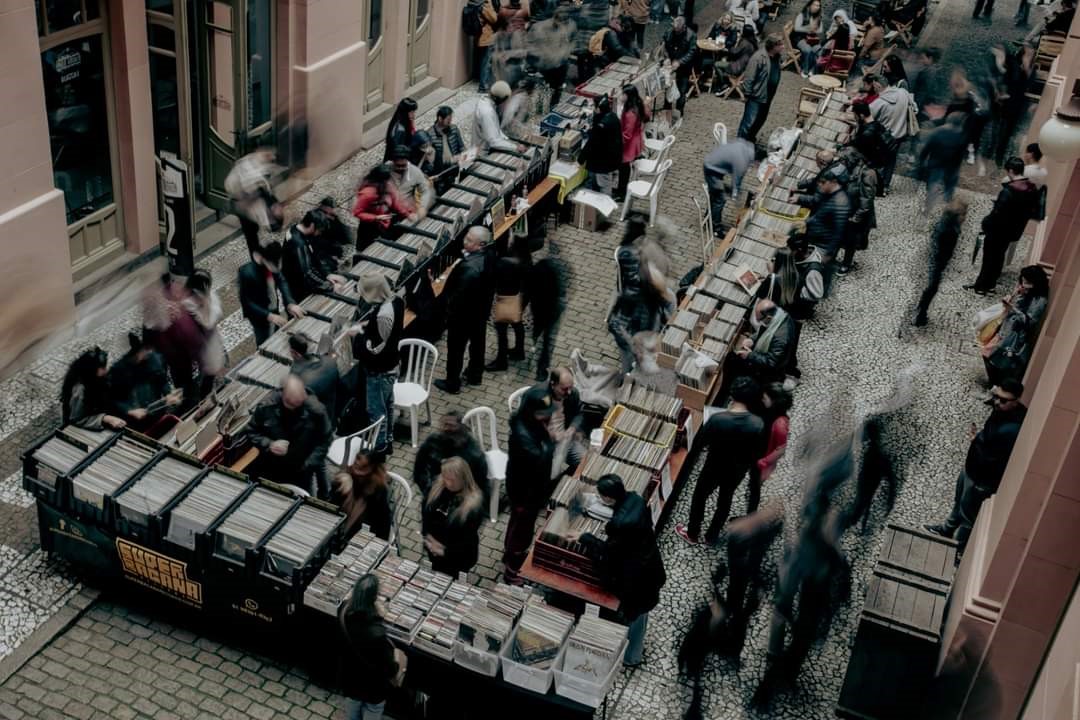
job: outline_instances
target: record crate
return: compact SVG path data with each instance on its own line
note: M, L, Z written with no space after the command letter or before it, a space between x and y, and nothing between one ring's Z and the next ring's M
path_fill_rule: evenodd
M266 581L272 593L285 596L290 602L299 606L303 601L304 592L307 586L318 574L331 555L340 553L345 544L345 517L336 506L317 499L305 499L287 515L284 522L271 534L257 551L258 575ZM304 559L288 558L266 546L291 521L298 521L309 512L318 512L327 515L327 523L331 528L311 550L307 552Z
M161 519L161 550L173 558L187 562L192 571L199 575L206 574L211 548L212 531L256 488L257 484L244 475L220 466L215 466L178 497ZM182 525L177 521L176 512L182 504L197 493L201 494L200 488L220 476L224 477L232 487L239 490L233 496L231 491L221 497L222 503L214 508L216 514L200 529L193 528L186 524Z
M125 491L165 454L165 450L153 439L124 427L115 437L111 439L91 461L82 465L77 472L72 473L65 479L70 491L70 512L75 519L95 525L102 529L112 530L114 514L113 498ZM150 452L146 461L141 463L131 474L121 480L113 490L101 494L100 504L79 495L87 495L88 491L80 491L80 479L85 473L103 470L103 458L125 441L139 446Z
M544 539L545 531L552 518L550 514L543 527L536 536L533 547L533 562L537 566L596 587L602 587L600 568L596 560L584 553L583 546L579 543L558 544Z
M63 511L70 510L70 486L69 477L91 462L108 447L118 434L114 431L88 431L75 427L70 430L66 427L41 436L23 454L22 485L25 490L42 502ZM66 469L57 466L64 464L59 456L53 464L34 456L53 440L72 446L81 457ZM100 439L96 446L87 441Z
M216 522L213 528L206 531L208 548L207 569L211 574L227 578L252 580L260 573L261 547L291 516L302 503L301 499L293 495L287 488L261 479L251 491Z
M114 514L112 520L112 528L116 535L133 541L152 549L157 549L161 547L167 525L166 519L169 513L212 469L196 458L173 448L166 447L164 452L149 465L139 479L143 479L168 458L191 467L194 472L192 477L188 480L159 507L154 511L139 513L125 507L121 492L114 498ZM136 482L125 490L130 491Z

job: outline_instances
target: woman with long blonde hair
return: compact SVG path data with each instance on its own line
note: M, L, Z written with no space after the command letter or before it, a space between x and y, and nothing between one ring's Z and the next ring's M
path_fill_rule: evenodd
M422 531L425 546L434 570L453 575L470 570L477 563L479 548L479 530L483 520L483 495L466 461L460 457L454 456L442 462L440 475L433 484L424 502L422 510Z

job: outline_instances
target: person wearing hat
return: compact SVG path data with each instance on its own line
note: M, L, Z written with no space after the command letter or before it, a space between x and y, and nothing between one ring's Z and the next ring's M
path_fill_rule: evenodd
M337 401L338 387L341 381L336 359L332 353L321 355L316 352L318 343L303 333L296 333L289 336L289 352L293 362L289 371L302 379L309 392L313 394L323 405L333 428L336 424L338 405Z
M843 187L847 181L847 172L842 164L836 163L827 168L819 175L817 183L817 194L811 203L807 203L800 198L800 205L811 207L811 214L806 221L805 235L809 243L821 248L826 263L830 265L835 258L845 237L851 204L848 196Z
M485 367L485 344L487 324L495 293L495 259L489 247L491 236L490 231L480 226L473 226L467 231L463 243L463 258L455 264L446 281L439 301L444 303L447 331L447 353L446 378L435 380L435 386L447 393L456 394L460 392L466 347L469 352L469 361L465 371L465 382L471 385L480 385Z
M261 345L271 336L276 328L285 325L289 316L302 317L304 313L294 300L287 282L281 273L279 265L282 255L281 243L271 242L252 253L252 260L238 269L238 292L243 315L251 323L257 344ZM280 309L284 304L285 312Z
M482 154L493 150L502 151L518 151L518 146L506 136L501 127L499 109L511 96L511 89L508 83L501 80L492 84L489 95L478 97L476 105L472 137Z
M521 403L510 424L506 488L511 507L504 544L504 581L511 583L520 583L518 573L527 555L533 536L536 521L541 510L548 501L557 481L550 478L556 443L549 428L556 404L546 384L531 387L523 396Z
M167 410L180 404L183 393L172 389L165 364L160 355L136 333L128 332L129 351L112 366L108 373L108 381L114 413L124 419L134 430L145 431L164 415Z
M415 215L419 219L423 219L434 202L435 194L431 183L422 170L410 161L410 148L403 145L392 148L390 154L390 179L405 203L413 206Z
M358 279L359 296L373 308L372 313L360 325L353 339L353 355L357 360L365 395L366 410L369 424L384 418L376 438L375 451L389 454L392 450L392 431L394 416L393 388L398 376L398 344L403 334L405 306L404 299L395 295L386 276L378 273L366 273Z

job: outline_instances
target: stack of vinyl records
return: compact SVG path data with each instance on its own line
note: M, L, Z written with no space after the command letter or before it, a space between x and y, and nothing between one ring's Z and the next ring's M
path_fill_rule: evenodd
M574 623L574 616L564 611L548 606L535 596L526 605L512 638L511 659L515 662L543 669L551 666Z
M618 436L608 445L605 451L606 455L648 470L654 474L660 473L670 454L670 447L661 446L630 437Z
M318 551L329 548L344 520L344 516L309 504L303 504L297 510L265 543L265 570L273 575L291 580L295 572L308 564Z
M705 336L700 345L700 351L719 362L717 363L722 363L727 356L730 345L730 340L726 341L722 341L711 337ZM724 326L733 328L735 326Z
M318 294L312 294L299 304L306 314L328 320L332 320L339 317L348 320L352 318L355 311L355 307L338 299Z
M155 516L202 471L202 467L171 456L165 456L125 490L115 497L117 511L121 517L130 522L144 527L148 525L151 518Z
M578 499L583 490L583 483L577 476L569 475L564 475L559 481L549 500L550 507L571 507Z
M503 176L491 171L496 169L474 164L463 171L463 176L458 183L464 191L470 193L474 196L483 199L485 204L501 195L502 189Z
M72 494L75 499L86 503L100 510L104 509L105 498L109 497L148 463L158 453L158 449L122 435L117 441L92 463L84 468L72 478Z
M361 301L357 281L350 279L346 279L345 283L339 283L333 290L334 295L346 300L350 303L358 305ZM394 284L392 280L391 284Z
M386 606L384 621L388 636L405 644L410 644L422 621L435 606L453 582L450 576L425 568L420 568Z
M681 399L658 392L649 387L636 382L631 378L627 378L620 389L617 402L638 411L677 422L683 403Z
M739 284L716 279L716 283L710 285L710 291L716 293L717 297L726 304L738 306L742 308L746 308L750 306L754 297ZM715 305L713 310L716 311Z
M661 351L665 354L677 357L681 352L682 345L689 340L689 333L685 330L672 326L668 326L664 330L661 336Z
M484 590L476 602L472 603L462 615L459 625L458 642L472 648L496 655L500 652L521 612L527 595L519 588L510 588L504 585L498 585L491 589Z
M737 325L726 322L717 315L709 322L704 331L704 336L706 340L712 339L719 343L726 348L734 337L737 329Z
M416 633L413 642L413 646L445 659L452 658L454 644L458 636L461 619L475 600L480 596L480 589L454 580L444 595L427 614Z
M210 526L251 484L247 481L235 478L213 470L203 478L169 514L169 526L166 538L173 543L191 550L195 550L195 537L207 530Z
M290 366L261 355L252 355L242 362L233 372L234 376L240 381L273 390L280 388L289 372Z
M583 482L589 485L595 485L602 476L609 474L613 474L619 477L628 491L636 492L645 498L650 482L653 478L651 472L641 468L598 453L592 452L586 458L581 467L580 476Z
M387 604L413 576L419 569L419 565L414 561L405 559L395 555L388 555L374 571L379 580L379 597Z
M684 330L688 333L692 333L696 326L700 320L700 315L688 309L677 310L675 315L669 321L669 325Z
M767 259L734 248L729 254L727 262L738 267L745 266L759 276L765 276L768 272L768 268Z
M621 663L621 653L627 637L627 627L620 624L588 615L582 615L566 640L566 652L563 664L564 673L582 678L594 683L601 683L616 665Z
M695 352L691 351L682 354L676 364L675 370L677 378L681 384L703 392L708 389L716 372L716 368L705 366L697 362Z
M568 549L579 555L590 555L587 546L579 542L572 542L567 537L573 533L588 533L601 540L606 539L605 527L608 520L591 517L583 513L572 511L567 508L560 507L553 510L549 518L540 533L540 537L544 542Z
M380 242L374 242L358 253L359 257L394 270L399 270L405 260L410 258L411 254L405 251Z
M289 342L291 336L301 334L307 337L312 343L317 344L323 335L330 330L332 324L316 317L310 316L293 319L289 322L260 346L261 352L284 364L292 365L292 358L290 353Z
M376 537L368 530L362 528L349 542L341 553L328 559L323 565L318 574L306 588L303 601L304 605L329 615L336 615L341 604L350 594L357 580L372 571L386 555L388 548L386 541Z
M661 445L671 445L676 431L675 423L621 406L616 406L608 417L615 416L611 423L611 429L621 435L625 435ZM614 412L621 407L621 412Z
M716 298L711 297L703 293L695 293L688 306L691 311L703 317L709 317L716 310L717 302Z
M55 491L58 476L68 474L102 444L116 435L113 431L92 431L74 426L67 426L36 449L30 457L38 464L32 478L28 475L29 480Z
M296 501L294 498L270 490L264 487L256 487L225 519L215 530L215 554L239 563L245 562L247 550L255 548L259 542L266 534L289 510Z

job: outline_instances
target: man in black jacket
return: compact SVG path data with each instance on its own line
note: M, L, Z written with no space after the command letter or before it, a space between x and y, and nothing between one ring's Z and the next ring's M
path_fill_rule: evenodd
M585 166L588 172L588 183L591 188L612 197L618 178L618 172L622 159L623 146L620 120L611 109L610 102L606 96L600 98L595 105L592 128L583 152Z
M238 286L240 303L243 315L251 323L257 346L266 341L277 327L285 325L289 316L302 317L304 313L294 300L287 282L279 268L282 252L281 243L272 242L252 252L252 260L238 269ZM285 312L280 311L281 303L285 306Z
M309 211L290 230L284 245L281 266L281 272L288 284L295 302L300 302L315 292L332 292L337 282L344 281L341 276L325 274L316 252L317 243L327 224L320 211Z
M713 492L719 489L716 509L704 537L707 543L715 543L728 518L734 495L750 467L760 454L760 437L763 430L763 421L749 410L750 406L760 401L761 393L759 385L749 377L739 377L732 383L731 394L732 400L728 408L712 415L696 436L680 472L679 483L688 481L702 453L707 457L695 484L688 522L676 524L675 533L689 543L698 545L701 525L704 519L706 502Z
M984 236L982 265L978 276L974 283L963 287L984 295L993 291L1001 274L1009 245L1019 240L1029 222L1034 216L1039 197L1039 190L1024 174L1024 163L1019 157L1012 157L1004 164L1008 177L995 200L991 211L983 218L981 226Z
M676 17L673 22L672 28L664 37L664 49L667 57L671 62L671 67L675 75L676 84L680 93L675 106L681 115L686 104L692 70L697 49L697 39L695 34L686 24L685 17Z
M290 374L284 382L281 390L273 393L253 411L248 430L249 440L261 453L251 474L282 484L295 485L312 494L329 486L325 476L325 460L331 437L330 422L322 405L313 395L309 395L300 377Z
M435 380L435 386L446 393L459 394L465 351L469 348L469 363L465 371L465 382L471 385L480 385L483 377L486 329L494 294L494 259L488 248L491 235L490 230L475 225L467 231L463 244L463 257L451 271L440 299L445 303L447 323L447 378Z
M942 524L924 526L929 532L955 539L960 543L959 551L963 551L983 501L997 492L1026 414L1027 409L1020 401L1024 388L1022 383L1013 379L1006 379L992 389L991 402L994 408L980 432L972 423L969 433L971 440L965 462L956 482L954 504L949 515Z
M783 382L795 348L796 330L795 323L787 312L780 308L771 300L759 300L753 311L760 324L754 338L746 338L735 351L731 360L730 371L732 377L748 375L760 384L765 385L774 382Z
M332 427L336 426L338 405L337 400L338 389L341 379L336 360L332 355L319 355L311 351L318 343L302 333L290 335L289 342L290 353L293 362L289 372L300 377L306 387L323 405Z
M556 444L549 430L550 420L556 408L547 387L537 386L529 389L524 395L521 404L510 425L506 487L511 508L505 536L503 560L505 582L519 583L518 572L526 557L532 540L537 517L549 499L555 485L551 473Z
M808 242L821 248L826 263L830 263L834 260L845 237L851 204L848 195L842 186L847 180L846 170L841 165L835 164L822 173L818 181L818 202L811 208L812 212L806 222L806 235Z
M136 333L128 333L130 350L108 370L108 384L115 414L124 419L133 430L146 431L170 408L179 405L182 395L179 391L173 391L164 362L159 354Z
M850 212L842 245L844 252L843 262L838 271L842 276L855 268L854 258L856 251L866 249L870 232L876 228L876 193L879 182L878 175L858 150L852 146L842 149L839 157L848 175L848 180L845 187L850 203Z
M960 168L966 157L968 134L964 126L967 117L965 113L953 112L946 117L945 124L928 133L919 154L919 171L925 177L927 194L923 213L927 218L935 209L942 195L946 204L951 202L960 174Z

